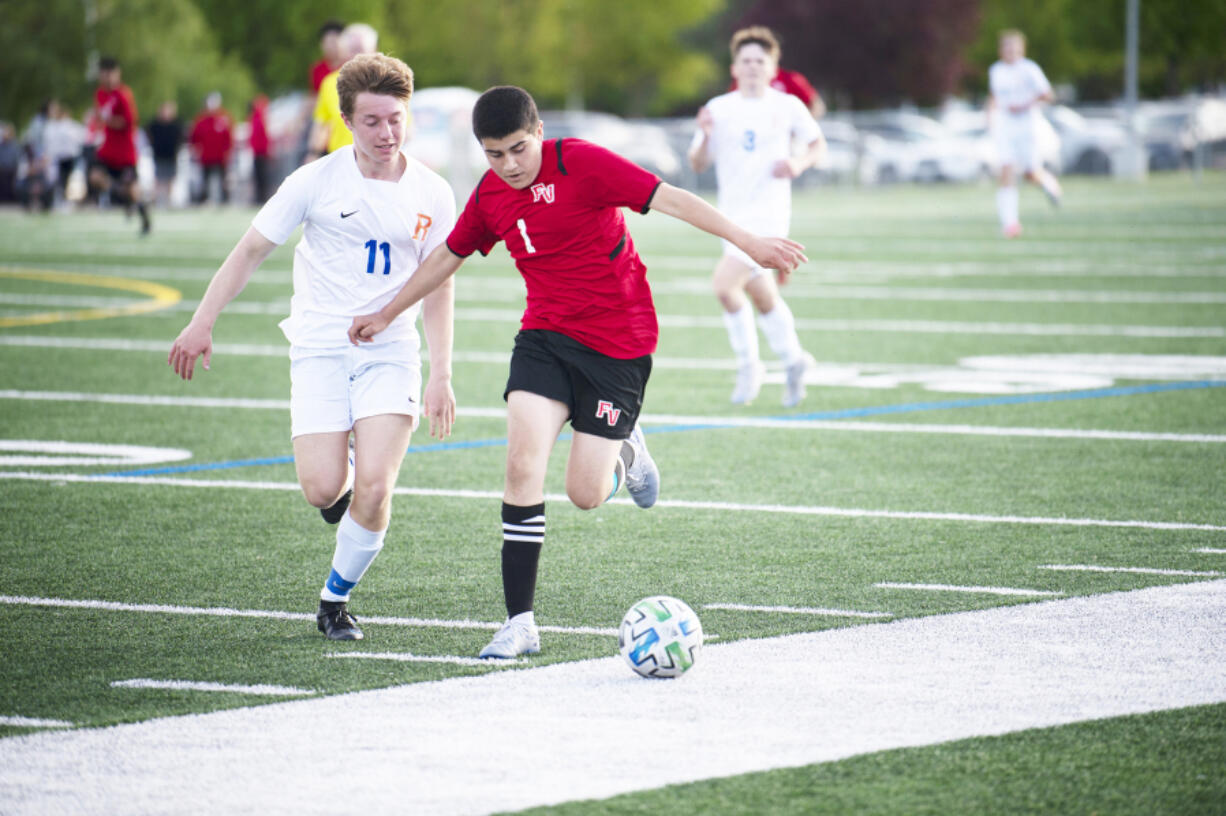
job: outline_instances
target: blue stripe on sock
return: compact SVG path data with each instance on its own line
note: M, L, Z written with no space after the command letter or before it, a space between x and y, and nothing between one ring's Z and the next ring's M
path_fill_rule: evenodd
M325 586L328 591L340 596L347 596L354 586L356 586L356 582L347 581L334 569L332 569L328 578L325 583Z

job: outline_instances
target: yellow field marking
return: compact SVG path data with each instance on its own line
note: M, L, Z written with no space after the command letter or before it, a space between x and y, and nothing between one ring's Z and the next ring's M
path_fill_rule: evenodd
M135 292L151 298L116 307L96 308L43 312L14 317L0 317L0 328L40 325L62 322L93 320L141 314L169 308L183 299L181 292L168 286L140 280L47 270L0 268L0 278L14 278L63 284L73 286L106 288Z

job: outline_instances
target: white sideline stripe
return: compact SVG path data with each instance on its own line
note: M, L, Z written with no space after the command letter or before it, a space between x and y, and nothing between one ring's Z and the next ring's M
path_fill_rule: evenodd
M1226 444L1226 434L1180 434L1176 433L946 424L895 423L847 420L800 420L742 417L723 417L665 414L643 414L644 425L681 425L790 430L820 430L887 433L917 433L1009 437ZM26 391L0 388L0 399L43 401L87 402L169 407L289 410L289 400L273 399L220 398L55 391ZM457 416L472 418L505 418L505 408L459 407Z
M0 604L92 609L112 611L226 617L261 618L315 622L315 614L268 610L237 609L224 607L198 607L158 604L136 604L84 599L66 599L0 595ZM498 630L503 622L490 622L362 615L360 619L363 624L389 625L421 628L476 629ZM617 629L579 626L575 627L548 625L537 625L540 631L562 634L574 634L616 636Z
M40 733L0 740L0 799L7 814L144 814L206 811L231 814L326 813L337 797L335 776L318 771L318 737L339 722L361 739L360 762L351 763L342 809L355 813L484 814L611 796L675 784L834 761L852 756L1226 701L1226 651L1221 648L1222 622L1226 617L1226 580L1034 603L718 645L704 649L694 670L678 681L647 681L633 675L619 656L119 725ZM681 757L685 760L644 762L644 757ZM507 772L507 756L516 757L514 773Z
M142 678L110 682L112 688L123 688L234 693L261 696L309 696L317 694L317 691L286 686L262 684L250 685L217 683L204 681L160 680Z
M1226 554L1226 549L1205 547L1201 548L1193 549L1192 552L1208 554Z
M1112 567L1093 565L1039 565L1039 569L1058 571L1071 571L1113 573L1147 574L1158 575L1204 577L1220 577L1223 573L1215 571L1203 571L1134 567Z
M33 718L18 716L0 716L0 726L6 726L24 728L71 728L75 727L75 723L69 721L52 719Z
M486 659L456 656L445 656L417 655L410 653L398 653L384 652L380 653L364 652L339 652L324 654L328 658L342 658L382 660L404 662L438 663L491 668L507 667L526 663L523 659Z
M1134 528L1168 530L1226 531L1226 526L1180 522L1048 517L1002 516L929 511L899 511L813 506L799 506L675 500L660 500L654 507L736 512L755 512L857 518L945 521L996 524L1018 524L1087 527ZM189 478L141 476L105 476L80 474L0 471L0 480L46 481L60 483L121 484L156 485L180 487L298 491L301 487L295 482L276 482L237 480L212 480ZM494 490L482 490L396 487L393 494L428 497L492 500L502 498L503 492ZM546 501L568 503L570 499L564 494L546 494ZM634 506L630 498L613 498L607 504Z
M980 586L968 586L922 583L910 583L880 582L873 585L877 588L928 591L955 592L973 594L987 594L1005 596L1048 597L1063 596L1062 592L1029 589Z
M758 605L750 605L730 603L711 603L702 605L704 609L761 612L771 612L825 616L836 616L862 618L889 618L894 617L892 613L884 612L871 612L822 608Z

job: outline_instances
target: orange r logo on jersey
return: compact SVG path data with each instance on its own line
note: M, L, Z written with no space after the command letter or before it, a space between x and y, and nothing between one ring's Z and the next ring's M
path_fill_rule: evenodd
M422 213L418 213L416 226L413 235L413 240L423 240L432 223L432 218L428 215Z

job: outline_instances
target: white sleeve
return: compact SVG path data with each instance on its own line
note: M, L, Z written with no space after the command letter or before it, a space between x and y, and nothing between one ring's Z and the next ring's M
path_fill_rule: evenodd
M449 183L444 180L440 179L436 187L435 202L432 216L433 220L421 256L422 260L428 257L436 248L444 243L454 226L456 214L456 206L454 193Z
M1050 83L1041 68L1037 63L1031 62L1029 64L1031 76L1031 81L1034 87L1035 94L1046 94L1052 90Z
M312 182L316 174L314 168L317 162L301 167L286 178L274 195L265 203L252 221L252 226L267 239L278 245L285 243L299 225L305 221L310 210L313 190Z
M798 98L791 94L787 95L792 136L807 145L812 143L822 135L819 125L810 112Z

